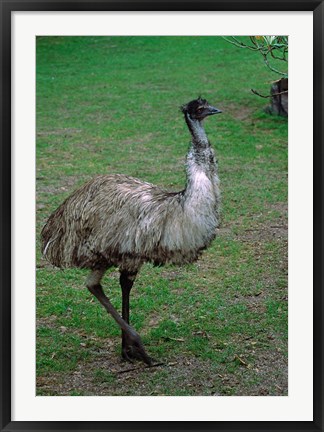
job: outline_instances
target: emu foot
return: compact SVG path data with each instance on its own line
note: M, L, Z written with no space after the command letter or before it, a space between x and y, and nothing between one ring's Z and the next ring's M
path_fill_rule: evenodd
M135 331L131 330L128 332L122 332L122 355L123 359L132 363L133 363L133 360L141 360L145 362L149 366L153 365L152 359L148 356L144 348L144 346L139 335Z

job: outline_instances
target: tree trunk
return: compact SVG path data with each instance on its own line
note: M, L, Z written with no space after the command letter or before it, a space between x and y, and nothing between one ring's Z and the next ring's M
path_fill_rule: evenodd
M271 86L270 93L272 96L271 101L271 105L266 108L266 111L272 114L277 115L284 116L288 116L288 78L283 78L274 82Z

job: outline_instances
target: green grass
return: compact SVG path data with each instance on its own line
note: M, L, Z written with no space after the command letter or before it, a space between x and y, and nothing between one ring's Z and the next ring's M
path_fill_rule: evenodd
M270 82L277 78L268 71L258 54L236 48L217 37L40 37L37 42L37 381L37 395L65 394L72 395L106 394L141 395L234 395L287 394L287 151L287 119L266 115L263 110L267 101L251 94L251 87L264 94L269 92ZM40 257L39 232L50 213L77 187L97 174L122 172L179 191L185 184L184 160L190 138L178 106L201 94L223 111L222 115L206 120L206 129L218 156L222 195L222 222L219 236L197 263L180 267L155 268L148 264L142 268L131 294L131 321L141 335L149 354L166 364L158 368L119 372L132 366L120 362L120 329L84 288L86 271L75 269L61 271L50 266ZM105 276L104 285L112 303L120 310L121 296L117 270L112 270Z

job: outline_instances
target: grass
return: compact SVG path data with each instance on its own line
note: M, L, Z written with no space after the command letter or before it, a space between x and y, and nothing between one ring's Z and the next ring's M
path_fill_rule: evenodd
M218 37L40 37L37 42L37 236L50 213L77 187L97 174L121 172L178 191L185 183L184 162L190 136L177 107L201 94L223 111L222 115L206 120L206 130L217 152L222 191L222 222L218 237L197 263L180 267L167 266L156 269L148 263L142 268L131 294L131 321L140 334L150 355L164 362L164 366L148 369L122 363L120 359L120 331L114 322L84 288L86 272L78 269L60 270L52 267L41 258L39 243L37 250L37 395L286 395L287 389L287 119L264 114L265 100L251 94L251 87L266 94L274 77L266 68L258 55L234 47ZM104 285L112 303L120 310L122 304L117 272L116 268L105 275Z

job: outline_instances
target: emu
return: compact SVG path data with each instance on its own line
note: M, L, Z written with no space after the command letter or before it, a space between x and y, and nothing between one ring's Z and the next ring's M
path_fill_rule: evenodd
M148 262L158 265L169 263L179 265L195 261L215 237L219 221L220 194L217 162L203 126L203 121L206 117L222 112L200 97L180 107L192 138L186 165L187 180L185 188L179 192L171 192L149 183L122 174L108 175L99 175L72 193L50 216L41 233L43 255L53 265L61 268L74 267L90 269L90 273L86 283L87 287L118 324L122 332L122 357L131 363L135 358L144 361L147 365L152 366L152 359L148 356L139 335L129 323L129 295L135 279L143 263ZM122 292L122 315L119 314L105 294L100 283L107 269L113 266L118 267L120 275L120 284Z

